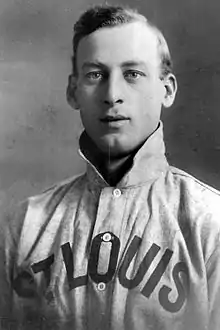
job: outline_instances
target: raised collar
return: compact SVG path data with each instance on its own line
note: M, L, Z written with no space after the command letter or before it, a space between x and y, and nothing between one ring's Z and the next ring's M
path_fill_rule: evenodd
M117 185L117 187L122 188L128 188L132 186L144 185L148 181L152 181L156 179L165 171L167 170L168 164L165 155L165 147L163 137L163 125L161 121L160 121L159 125L155 132L149 137L143 145L138 151L134 157L132 166L125 174L121 180ZM100 188L108 187L109 185L102 176L93 164L88 159L85 155L82 138L83 132L82 134L79 143L80 148L79 153L83 159L87 162L87 177L91 186L95 188L95 187Z

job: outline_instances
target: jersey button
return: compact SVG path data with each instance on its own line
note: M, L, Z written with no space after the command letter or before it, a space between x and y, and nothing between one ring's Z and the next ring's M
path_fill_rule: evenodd
M102 238L103 240L103 241L107 242L111 241L111 234L109 233L105 233Z
M121 192L120 189L117 188L113 190L113 194L115 198L116 196L116 198L121 196Z
M97 289L100 291L104 291L106 288L106 284L102 282L100 282L99 284L98 282Z

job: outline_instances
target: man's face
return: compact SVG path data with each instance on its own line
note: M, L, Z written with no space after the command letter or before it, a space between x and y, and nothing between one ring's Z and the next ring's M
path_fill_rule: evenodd
M127 155L144 142L149 135L156 129L160 118L162 104L165 97L166 91L164 84L160 78L160 61L157 49L157 40L151 29L142 23L135 22L124 25L113 27L102 28L85 37L80 41L77 52L77 77L75 83L75 99L80 110L82 122L86 131L89 136L100 150L113 156L118 156Z

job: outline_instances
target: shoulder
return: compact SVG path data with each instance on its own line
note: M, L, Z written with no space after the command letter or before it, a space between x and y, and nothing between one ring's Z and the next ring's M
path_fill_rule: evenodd
M173 185L176 187L176 190L179 195L180 202L184 202L185 206L190 208L194 210L194 212L201 212L202 214L206 214L207 217L212 215L218 218L218 222L220 225L220 191L199 180L193 176L189 174L184 171L171 166L168 176Z
M168 175L170 174L172 177L173 183L177 185L181 191L182 192L186 191L185 192L189 194L192 198L194 200L199 198L206 199L210 202L213 201L220 201L220 191L203 182L191 175L182 170L172 166L169 167Z
M207 261L217 248L220 253L220 193L217 189L213 188L199 180L193 176L177 168L170 166L165 177L166 200L166 204L169 205L169 211L172 207L175 213L178 226L187 243L192 249L194 251L201 249L205 260Z
M17 235L20 231L23 225L24 220L27 215L28 214L33 220L40 215L39 219L40 218L44 218L55 211L58 206L63 202L68 204L68 200L73 200L74 195L76 199L80 195L85 186L86 182L86 174L80 174L67 179L57 183L36 195L31 196L20 202L15 205L9 205L2 213L1 225L0 231L5 232L5 230L9 230L9 231L13 237L13 231Z
M44 205L52 202L52 200L55 204L60 202L68 196L68 195L73 194L77 195L82 192L86 183L86 175L84 174L80 174L56 183L46 189L38 194L33 196L30 196L27 200L28 204L35 205L36 207L39 205Z
M220 192L216 189L204 183L193 176L181 170L171 166L167 174L168 186L173 185L175 192L180 217L184 223L189 225L191 229L204 238L204 240L208 239L212 241L214 249L215 244L219 245L220 225Z
M160 180L159 185L159 189L165 189L165 195L169 201L175 201L175 204L179 204L187 206L192 208L196 210L198 205L198 209L206 211L211 210L220 216L220 191L199 180L192 175L189 174L184 171L169 165L168 169L163 177L163 180Z

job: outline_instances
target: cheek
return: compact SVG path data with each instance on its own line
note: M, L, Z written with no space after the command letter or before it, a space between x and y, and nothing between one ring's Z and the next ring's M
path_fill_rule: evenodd
M90 105L91 106L92 102L93 104L96 98L96 91L94 87L92 86L86 86L82 84L83 85L79 85L77 92L77 96L78 102L79 102L81 106L86 106Z
M157 105L158 101L154 94L149 91L147 94L146 92L140 95L137 101L136 106L140 109L138 109L141 117L141 115L145 116L148 115L152 112L155 107L156 109L156 103Z
M162 88L161 87L157 85L153 85L148 91L149 92L145 93L144 101L146 105L146 106L153 107L155 110L156 111L161 109L163 98L163 92L164 92Z
M80 110L80 114L82 122L86 129L91 130L93 130L94 127L96 127L98 118L99 118L99 112L97 108L93 102L88 98L84 98L81 103Z
M84 128L86 129L87 133L91 133L89 132L93 131L94 126L95 126L93 121L94 117L94 115L92 118L90 112L81 110L80 113L81 121Z
M139 97L138 102L136 105L137 112L136 117L137 118L138 116L138 120L141 126L157 121L160 117L162 105L161 99L159 95L157 94L156 90L148 90L148 93L144 93Z
M153 101L156 96L158 97L158 90L155 84L151 83L146 83L136 90L136 99L138 99L140 103L141 102L146 102L148 103Z

